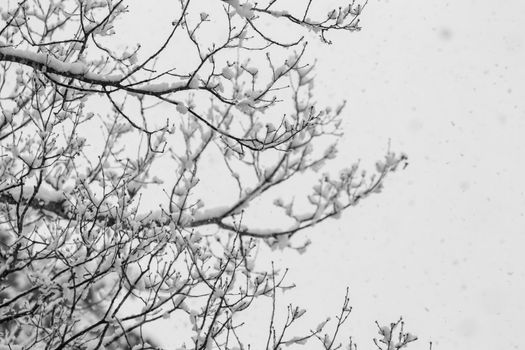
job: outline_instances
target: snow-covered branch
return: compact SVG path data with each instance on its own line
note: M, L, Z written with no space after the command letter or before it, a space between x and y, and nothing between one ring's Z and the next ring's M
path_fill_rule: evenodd
M355 164L336 175L323 173L308 192L300 188L295 198L306 203L302 208L284 194L303 173L317 172L337 156L336 138L340 137L345 104L323 107L315 100L314 65L309 62L308 40L328 41L329 31L356 31L364 3L344 2L334 9L319 1L264 1L224 0L206 1L178 0L162 11L172 14L162 30L150 31L134 3L120 0L24 0L0 6L0 335L0 348L39 349L160 349L160 341L148 335L148 327L166 319L181 320L180 349L243 349L250 346L238 331L247 310L265 295L273 302L267 336L267 349L316 343L325 349L339 349L343 324L350 313L348 292L335 322L296 330L307 310L289 305L284 323L277 321L276 298L291 286L285 282L286 270L273 265L269 269L257 259L258 249L294 248L304 252L308 242L298 247L293 237L328 219L335 218L381 188L387 175L406 164L406 155L389 151L372 172ZM272 227L267 213L257 209L256 203L276 206L290 224ZM382 342L391 350L391 335L397 323L388 330L381 328ZM394 346L400 348L414 340L414 336L404 332ZM121 23L130 16L135 24L127 28ZM148 31L148 39L140 42L142 31ZM324 329L334 323L334 332ZM254 217L265 225L253 224Z

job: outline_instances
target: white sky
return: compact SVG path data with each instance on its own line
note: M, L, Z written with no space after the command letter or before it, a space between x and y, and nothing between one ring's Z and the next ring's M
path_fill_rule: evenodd
M390 321L403 314L408 326L422 339L412 349L428 348L424 341L432 339L436 349L525 349L521 328L525 323L525 257L524 194L520 176L523 170L525 123L525 34L522 15L525 10L525 3L518 1L493 2L485 1L370 1L363 19L364 29L361 33L334 38L335 45L323 53L318 76L334 99L349 98L349 116L345 124L346 136L341 146L340 166L357 157L373 160L383 153L390 137L393 150L405 151L410 157L410 167L390 178L384 192L366 201L338 221L320 226L311 235L314 243L306 254L286 261L301 298L314 300L307 305L320 314L340 303L346 285L350 286L355 313L350 321L363 348L372 348L373 320Z
M521 251L525 246L525 199L521 177L525 152L522 137L525 133L525 31L523 25L524 1L513 0L497 3L485 0L437 1L371 0L362 18L364 29L361 33L332 35L335 44L309 53L319 58L317 78L321 100L335 102L348 98L347 117L344 124L346 135L340 146L341 154L333 168L348 166L357 158L372 162L383 156L390 138L393 150L408 153L410 160L409 168L390 177L384 192L365 201L339 220L320 225L307 234L314 242L304 255L289 254L275 257L281 265L290 267L289 281L297 283L297 290L286 293L287 300L307 307L313 320L337 312L346 287L350 286L353 311L349 325L362 349L373 349L371 338L377 333L373 321L390 322L403 315L409 330L417 334L421 340L408 349L427 349L429 340L434 340L434 349L525 349L525 341L521 335L525 319L525 260ZM159 19L150 16L152 23Z

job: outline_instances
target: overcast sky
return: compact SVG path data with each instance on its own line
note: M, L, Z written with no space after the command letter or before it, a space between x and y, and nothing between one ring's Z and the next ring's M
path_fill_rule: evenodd
M333 103L346 98L349 102L344 122L345 136L340 145L341 153L333 168L347 166L360 157L369 166L384 154L390 139L392 150L408 153L410 166L388 178L384 192L365 201L338 220L321 224L306 235L314 242L304 255L292 253L272 257L290 268L289 280L297 283L297 289L286 294L288 300L308 307L310 317L320 319L337 311L346 287L350 287L353 312L349 325L362 349L373 349L371 338L377 333L373 321L390 322L403 315L409 329L421 338L411 349L428 349L428 340L434 341L434 349L525 349L521 328L525 323L525 267L523 251L525 244L524 196L522 183L525 125L525 29L523 23L525 2L513 0L497 3L485 0L438 1L370 0L362 19L363 32L331 35L334 45L320 48L312 46L309 57L318 57L317 86L320 100ZM160 20L150 15L152 23Z
M300 297L324 300L318 305L307 304L321 314L334 301L333 311L344 292L344 286L350 286L354 312L351 324L363 348L373 348L368 341L375 331L371 320L389 321L402 314L408 325L422 340L413 349L429 348L423 341L433 340L437 349L525 349L522 328L525 323L525 236L523 171L525 122L525 33L523 22L525 3L521 1L420 1L370 1L363 19L364 30L358 34L333 36L335 44L321 53L318 80L335 99L348 98L349 105L339 163L343 165L357 157L372 160L380 156L391 138L392 149L406 152L411 160L407 169L390 177L383 193L363 202L340 220L318 227L310 250L305 255L287 260Z

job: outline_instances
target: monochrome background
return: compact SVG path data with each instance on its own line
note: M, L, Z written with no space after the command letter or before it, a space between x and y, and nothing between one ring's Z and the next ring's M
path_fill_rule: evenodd
M335 170L360 159L369 167L389 149L409 155L409 167L389 177L383 192L368 199L336 220L323 223L305 234L314 242L304 254L288 251L267 257L290 269L287 278L298 287L285 293L279 303L284 307L290 302L306 307L312 321L337 312L348 285L353 309L349 326L361 350L374 348L371 339L378 333L373 321L388 322L403 316L409 330L421 339L410 349L428 349L428 341L433 340L433 349L462 350L525 349L522 333L525 322L525 256L525 199L523 182L525 147L525 33L523 21L525 2L517 0L498 2L479 0L438 1L370 0L362 17L363 30L358 33L332 33L333 46L323 46L313 39L307 57L317 60L317 98L321 104L334 104L344 99L348 101L343 125L345 134L339 145L340 155L328 168ZM140 25L146 42L160 23L169 24L169 12L161 4L155 8L138 1L130 1L138 8L144 6L144 21L122 25ZM169 345L176 333L168 320L153 330ZM255 340L262 331L252 323L251 334ZM268 212L261 212L260 221L268 221ZM297 182L295 187L310 185Z

